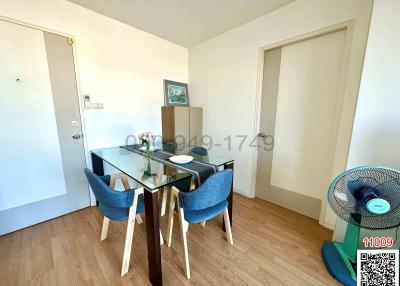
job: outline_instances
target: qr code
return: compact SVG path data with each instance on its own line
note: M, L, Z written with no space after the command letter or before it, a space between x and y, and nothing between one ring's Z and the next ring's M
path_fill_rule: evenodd
M399 286L399 250L379 249L381 250L357 250L357 286Z

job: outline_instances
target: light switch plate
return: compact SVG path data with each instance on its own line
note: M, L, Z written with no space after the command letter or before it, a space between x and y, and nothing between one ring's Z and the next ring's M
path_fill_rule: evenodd
M84 108L87 109L91 109L92 107L90 97L90 95L86 95L88 94L84 95Z

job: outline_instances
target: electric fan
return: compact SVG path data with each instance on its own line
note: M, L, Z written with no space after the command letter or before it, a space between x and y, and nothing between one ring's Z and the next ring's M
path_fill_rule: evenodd
M322 247L322 256L326 266L331 275L339 281L346 285L356 285L356 269L357 252L360 234L360 228L364 228L374 230L381 230L393 228L400 225L400 172L395 170L382 167L365 166L346 171L337 177L331 184L328 190L328 201L330 206L337 216L348 222L343 243L335 242L325 242Z

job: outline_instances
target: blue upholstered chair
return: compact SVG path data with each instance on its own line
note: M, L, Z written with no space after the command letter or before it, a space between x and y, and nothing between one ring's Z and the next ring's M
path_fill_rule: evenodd
M111 176L98 176L85 167L84 171L90 186L99 204L99 208L104 217L101 236L101 241L107 238L108 227L110 219L116 221L123 221L128 220L123 259L121 272L121 276L125 275L128 272L135 221L135 217L137 217L139 223L141 223L140 214L144 211L143 194L143 188L139 188L135 190L117 191L113 190L109 185L115 186L115 178L111 178ZM129 187L129 183L124 177L120 177L123 183L125 188Z
M185 267L186 277L190 280L190 270L186 234L189 224L195 224L207 221L223 213L226 230L227 238L230 244L233 244L228 208L228 203L227 198L230 193L233 175L232 170L227 169L210 176L205 183L193 191L189 192L180 192L176 187L172 187L172 193L169 212L168 225L168 232L167 243L170 248L171 243L175 203L177 203L182 238L185 258Z
M205 156L208 155L208 150L206 148L202 147L195 146L197 147L193 147L191 150L191 152L197 155Z
M177 149L177 143L175 142L166 142L165 144L164 142L164 147L166 147L166 148L174 150Z

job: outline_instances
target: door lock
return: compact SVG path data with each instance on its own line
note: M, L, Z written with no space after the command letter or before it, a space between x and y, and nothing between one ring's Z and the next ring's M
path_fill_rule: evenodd
M72 135L72 138L77 140L78 139L82 138L81 137L81 135L77 133L76 133Z
M266 137L266 134L262 132L261 132L257 134L258 137L262 137L262 138Z

